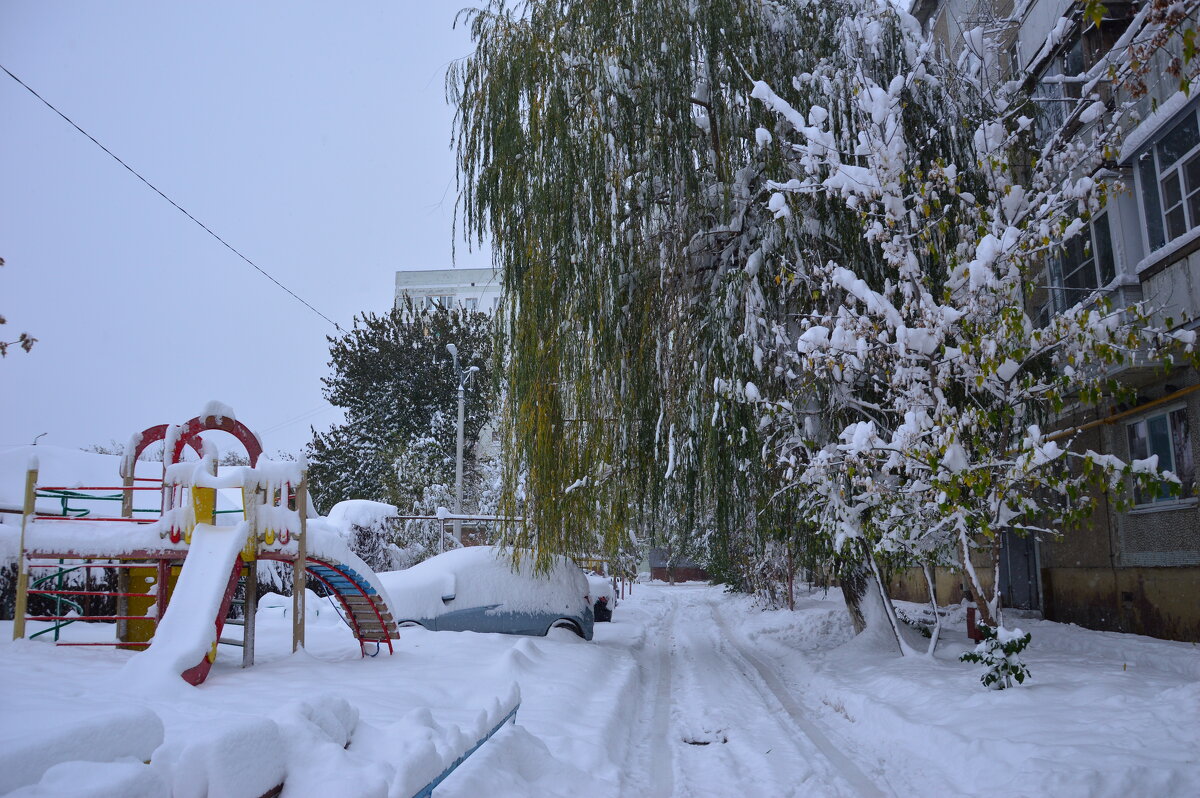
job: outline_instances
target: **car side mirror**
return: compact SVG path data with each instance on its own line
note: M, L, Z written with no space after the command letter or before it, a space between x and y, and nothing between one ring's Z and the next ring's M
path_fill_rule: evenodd
M448 603L454 600L456 595L452 593L450 594L446 594L441 597L444 603Z

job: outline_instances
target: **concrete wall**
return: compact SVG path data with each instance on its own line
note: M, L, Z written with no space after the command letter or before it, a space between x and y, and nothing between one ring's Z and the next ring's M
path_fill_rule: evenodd
M1169 316L1177 326L1186 314L1194 317L1200 307L1200 251L1193 251L1185 257L1160 270L1148 269L1142 275L1143 294L1150 306L1156 309L1154 321L1163 325Z
M1049 619L1097 629L1136 633L1162 638L1194 642L1200 641L1200 568L1063 568L1043 569L1044 615Z

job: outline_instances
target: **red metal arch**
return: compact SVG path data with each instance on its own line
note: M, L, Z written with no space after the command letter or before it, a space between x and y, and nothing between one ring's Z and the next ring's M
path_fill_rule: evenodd
M181 432L176 440L169 462L173 464L179 462L185 446L190 445L200 452L199 433L208 430L215 430L227 432L237 438L246 450L251 468L255 466L262 453L262 446L258 439L248 427L233 418L225 416L210 415L202 417L195 417L184 424Z
M122 464L122 477L130 477L134 475L133 468L141 455L148 447L157 442L164 440L170 425L166 424L161 424L144 429L138 437L138 442L132 451L126 452ZM188 442L198 454L202 454L200 440L194 439Z

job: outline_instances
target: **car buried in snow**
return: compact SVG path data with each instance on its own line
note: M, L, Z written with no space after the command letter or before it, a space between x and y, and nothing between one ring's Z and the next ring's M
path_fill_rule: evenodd
M596 622L612 621L612 612L618 603L616 593L610 578L596 573L587 573L590 597L594 601L593 608L594 617Z
M378 575L391 599L394 614L399 626L420 626L433 631L471 631L510 634L547 635L552 628L566 628L588 641L593 637L594 618L588 579L568 557L554 555L548 573L535 572L532 552L522 551L516 567L506 551L497 547L475 546L445 552L403 571L385 572Z

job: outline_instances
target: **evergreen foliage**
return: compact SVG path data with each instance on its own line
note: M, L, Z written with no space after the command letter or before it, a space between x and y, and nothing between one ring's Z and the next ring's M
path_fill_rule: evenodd
M493 409L491 370L493 338L490 316L457 308L417 308L408 297L400 306L383 315L367 313L355 318L354 328L341 337L329 337L332 375L323 379L326 399L344 410L345 421L324 432L315 431L307 453L314 500L324 511L343 500L355 498L387 501L420 495L430 478L444 483L447 464L453 485L458 378L445 345L456 344L463 368L479 367L465 393L464 461L473 462L475 444ZM437 455L421 460L438 464L435 475L428 467L414 468L413 450L433 448Z
M985 666L985 672L981 677L981 683L989 689L1000 690L1014 686L1014 681L1021 685L1029 676L1029 670L1019 655L1031 641L1031 633L1023 633L1019 630L996 629L982 624L979 627L984 639L973 650L960 655L960 661L977 663Z

